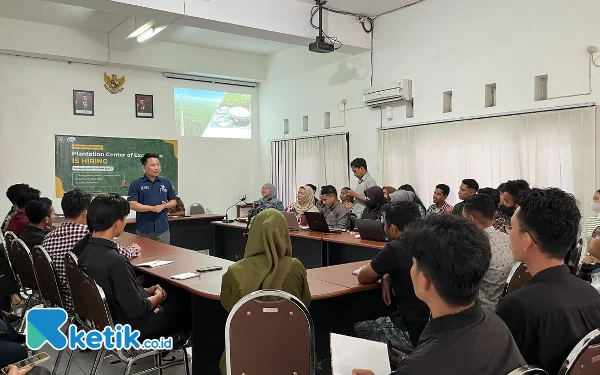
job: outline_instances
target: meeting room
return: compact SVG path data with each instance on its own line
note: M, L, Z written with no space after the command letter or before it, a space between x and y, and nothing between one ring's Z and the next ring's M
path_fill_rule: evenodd
M249 374L346 375L577 375L600 374L600 108L600 29L598 1L519 0L1 0L0 7L0 190L6 194L0 201L0 372L9 375L106 375L110 374L219 375Z

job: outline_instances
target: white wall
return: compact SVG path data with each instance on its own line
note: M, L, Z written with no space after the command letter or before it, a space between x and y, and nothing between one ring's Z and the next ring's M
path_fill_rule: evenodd
M592 44L600 45L600 23L596 17L600 12L600 3L596 0L581 0L576 2L537 0L428 0L415 6L378 18L375 25L374 48L374 84L405 78L412 79L415 99L414 118L406 120L404 107L395 108L393 121L383 120L384 127L553 106L599 101L600 87L594 80L594 95L537 102L533 101L533 76L549 74L549 97L586 92L588 85L588 57L585 46ZM309 133L302 133L302 115L322 121L322 112L330 110L337 125L342 121L335 107L342 98L348 99L348 107L362 106L362 89L369 85L369 54L365 53L312 71L269 78L259 89L261 116L261 161L264 167L263 179L269 176L268 140L282 137L284 117L290 119L291 137L324 133L322 126L311 125ZM364 109L347 112L345 128L331 130L350 132L350 158L361 156L367 159L372 173L377 175L374 166L377 160L379 113ZM489 109L484 107L484 85L497 83L497 106ZM442 114L442 91L453 91L453 113ZM424 201L430 201L432 187L417 187ZM284 58L271 59L270 71L285 65ZM600 69L593 68L593 77L600 77ZM443 181L457 187L460 181ZM294 64L299 66L298 56L294 56Z
M4 88L0 92L0 189L2 193L13 183L26 182L41 190L43 195L54 198L56 208L60 212L59 200L54 197L54 134L67 134L140 138L179 139L179 175L178 192L188 208L193 202L198 202L220 214L241 195L257 196L261 185L253 174L258 158L257 94L253 96L253 129L252 140L219 139L178 137L175 128L173 88L183 87L256 94L256 90L226 86L212 85L164 78L161 74L121 68L95 66L0 55L0 80ZM95 90L95 117L76 116L72 114L72 89ZM134 97L135 93L154 94L155 119L135 119L134 106ZM104 89L103 75L105 71L126 76L125 90L114 96ZM9 203L4 199L0 199L0 212L8 211Z

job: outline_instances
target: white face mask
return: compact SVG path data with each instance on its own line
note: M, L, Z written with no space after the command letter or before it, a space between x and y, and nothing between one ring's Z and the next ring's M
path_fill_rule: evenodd
M591 203L591 208L594 212L599 213L600 213L600 203L594 202Z

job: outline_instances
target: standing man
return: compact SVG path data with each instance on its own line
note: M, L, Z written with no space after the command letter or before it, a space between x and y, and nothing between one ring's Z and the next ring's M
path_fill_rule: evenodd
M479 189L479 185L476 180L472 179L464 179L459 187L459 191L458 195L459 199L463 202L460 202L454 206L454 207L451 213L462 217L462 213L464 206L464 200L476 194Z
M431 214L452 213L453 207L447 203L447 199L450 192L449 186L445 184L438 184L434 190L433 199L433 203L427 210L427 215Z
M163 177L159 177L161 169L159 155L152 153L145 153L141 159L142 168L145 174L143 177L131 183L128 194L128 199L131 209L136 211L136 233L143 236L163 243L170 244L170 237L169 226L167 216L167 209L177 206L176 195L170 181Z
M366 196L363 194L366 190L377 185L376 181L372 178L367 169L367 164L364 158L357 158L352 161L350 165L354 175L358 180L355 190L348 190L347 192L348 196L353 197L354 201L352 211L359 219L366 207Z

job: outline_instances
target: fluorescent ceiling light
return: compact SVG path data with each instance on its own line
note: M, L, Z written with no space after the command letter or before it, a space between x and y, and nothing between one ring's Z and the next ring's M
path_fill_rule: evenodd
M132 33L127 37L129 38L136 38L151 28L152 24L152 22L147 22L147 23L138 28Z
M165 25L164 27L152 28L149 29L144 32L137 37L137 42L142 43L150 39L162 31L167 27Z

